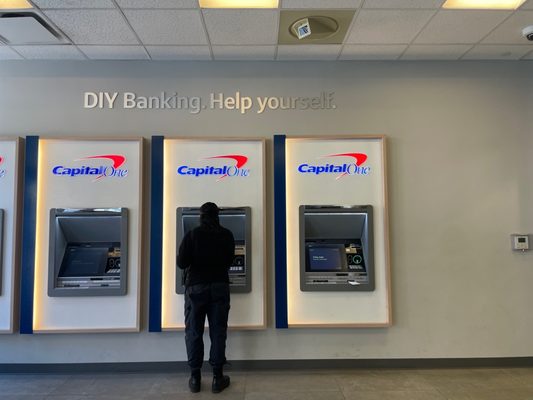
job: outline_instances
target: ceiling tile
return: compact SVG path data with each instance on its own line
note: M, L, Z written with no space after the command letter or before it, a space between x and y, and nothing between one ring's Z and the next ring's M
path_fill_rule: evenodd
M465 60L517 60L524 56L531 50L531 46L525 45L477 45L461 58Z
M23 59L20 55L6 46L0 45L0 60L18 60Z
M277 44L279 12L276 10L251 10L237 9L239 10L203 9L203 13L211 44L216 45L270 45Z
M205 45L208 43L202 22L200 11L196 10L124 10L125 15L142 42L146 45Z
M457 60L471 48L471 45L411 45L401 57L402 60Z
M211 60L211 54L208 46L147 46L146 48L153 60Z
M435 12L430 10L361 10L347 38L346 43L351 44L409 44Z
M529 10L533 10L533 0L527 0L520 8L520 10L524 10L522 9Z
M213 46L212 48L215 61L216 60L274 60L276 50L276 46Z
M51 0L33 0L33 3L37 6L42 9L52 9L59 8L63 9L72 8L86 9L95 8L115 8L115 5L112 0Z
M364 4L363 8L368 9L376 8L407 9L417 8L430 9L437 9L441 7L445 0L366 0Z
M146 52L142 46L79 46L79 48L89 59L98 60L144 60L149 58Z
M85 58L81 52L74 46L70 45L43 45L41 46L12 46L15 50L27 59L57 60L84 60Z
M136 37L118 10L49 10L44 13L76 44L93 44L102 45L125 44L138 44Z
M352 9L361 7L362 0L282 0L282 8L288 9L292 8L321 9L330 9L343 8Z
M533 60L533 51L530 52L523 57L523 59L528 60Z
M430 44L434 43L445 44L472 44L478 42L493 29L510 15L511 11L477 10L440 10L415 40L414 43L421 44Z
M341 50L342 45L279 45L277 57L278 60L336 60Z
M150 9L154 8L177 9L198 8L198 0L117 0L118 5L122 8L145 8Z
M522 36L522 29L527 26L533 25L533 11L517 11L509 18L501 24L485 38L482 41L483 44L525 44L532 43L527 41L528 40Z
M339 60L396 60L404 51L408 45L345 45L340 56Z

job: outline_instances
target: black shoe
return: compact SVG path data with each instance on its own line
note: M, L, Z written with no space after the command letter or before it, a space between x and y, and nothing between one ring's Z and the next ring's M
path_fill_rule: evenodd
M197 393L200 392L201 386L201 377L193 376L191 376L188 383L190 391L193 393Z
M230 384L230 377L226 375L221 375L219 376L215 376L213 377L212 388L212 392L215 393L219 393L229 386Z

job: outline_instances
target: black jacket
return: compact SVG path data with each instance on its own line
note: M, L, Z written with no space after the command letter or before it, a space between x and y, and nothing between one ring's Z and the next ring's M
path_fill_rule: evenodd
M232 263L234 256L234 238L231 231L219 225L215 226L211 226L201 225L186 234L180 246L177 258L177 263L179 268L184 269L189 268L186 282L186 286L202 283L225 282L229 282L228 270Z

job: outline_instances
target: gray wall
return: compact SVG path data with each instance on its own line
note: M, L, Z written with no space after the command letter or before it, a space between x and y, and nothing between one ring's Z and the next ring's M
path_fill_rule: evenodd
M83 136L219 136L267 137L268 141L268 167L272 169L272 135L386 134L388 138L388 169L394 326L388 329L274 330L272 202L268 205L269 259L269 328L262 332L231 332L228 347L229 359L384 358L482 357L533 356L533 289L533 252L520 254L510 251L510 233L533 233L532 151L533 141L533 62L377 63L154 63L115 62L54 63L0 62L0 135ZM186 360L182 333L148 333L146 326L148 255L145 251L143 330L140 334L24 335L0 335L0 363L163 361ZM336 109L315 111L279 110L261 114L206 110L196 115L174 110L83 110L82 102L83 91L133 91L154 95L164 90L206 97L212 92L223 92L228 96L237 90L253 96L272 95L311 96L324 90L335 92ZM269 200L272 200L272 173L268 177Z

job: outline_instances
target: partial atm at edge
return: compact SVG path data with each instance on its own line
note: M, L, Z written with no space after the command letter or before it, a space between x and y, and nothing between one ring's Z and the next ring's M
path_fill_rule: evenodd
M371 205L351 206L302 205L299 209L300 259L300 291L371 291L375 290L374 273L373 213Z
M220 207L219 217L220 225L230 230L233 234L235 242L235 256L232 264L229 269L230 293L247 293L251 292L251 281L252 277L251 270L251 207ZM178 207L176 215L176 252L178 252L181 242L187 233L191 230L200 225L200 209L197 207ZM185 288L182 282L182 276L183 272L180 268L176 268L176 294L184 294Z
M128 250L128 213L126 208L65 209L61 208L52 208L50 212L48 296L53 297L84 296L121 296L127 293Z
M2 290L3 282L2 284L3 268L3 261L4 255L3 251L4 245L4 210L0 208L0 297L2 294Z

